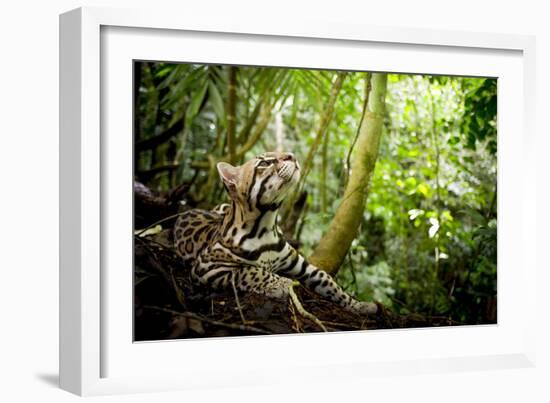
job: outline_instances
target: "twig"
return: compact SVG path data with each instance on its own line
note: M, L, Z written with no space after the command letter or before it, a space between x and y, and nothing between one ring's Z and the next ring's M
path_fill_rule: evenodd
M145 239L141 237L135 236L135 240L136 240L146 249L150 252L160 265L161 259L157 255L156 251L152 248L155 246L158 252L165 252L164 257L174 263L179 263L179 260L177 259L174 251L165 245L154 240L149 238Z
M154 266L161 274L167 282L171 284L177 300L180 305L185 309L186 307L186 298L184 293L180 286L178 285L172 269L169 272L162 267L161 259L160 259L155 251L143 240L138 237L137 238L142 244L144 248L148 250L155 262Z
M391 296L392 295L388 295L389 299L393 300L392 301L392 302L396 302L398 304L403 307L408 308L405 303L396 298Z
M158 221L153 223L139 231L139 232L134 235L138 237L142 234L147 230L154 227L159 224L170 220L183 214L183 211L182 213L178 213L164 218Z
M294 280L289 287L289 294L298 312L304 317L310 320L316 324L325 332L327 332L326 328L320 320L315 316L309 312L305 310L305 309L299 300L295 292L293 286L301 284Z
M344 187L346 186L349 178L349 171L351 167L351 155L359 136L361 128L363 124L367 110L369 97L371 89L371 73L366 73L365 82L364 100L363 105L361 117L359 123L357 127L355 136L349 149L346 158Z
M247 324L246 323L242 309L240 303L237 291L235 284L235 274L233 271L231 278L231 283L235 298L237 306L243 325Z
M161 261L157 255L157 253L143 240L138 237L137 240L140 241L143 246L151 255L154 261L154 263L152 266L164 276L166 280L170 282L170 279L166 270L162 267L161 262Z
M260 334L271 334L273 333L258 328L246 325L240 325L222 322L214 320L209 319L205 317L195 314L191 312L179 312L171 309L154 306L145 305L147 306L143 306L144 309L155 310L168 313L175 315L194 319L208 323L215 326L224 327L230 329L242 331L248 331Z
M177 282L174 275L173 270L170 270L170 274L172 285L175 291L176 295L176 297L180 305L185 309L186 307L186 300L184 292L182 290L177 283Z
M291 300L290 302L289 300L289 311L295 327L295 331L300 333L303 332L303 331L300 326L296 314L295 310L294 305Z

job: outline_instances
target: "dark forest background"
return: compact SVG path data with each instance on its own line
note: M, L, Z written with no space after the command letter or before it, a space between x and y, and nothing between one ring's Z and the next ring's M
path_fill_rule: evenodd
M280 223L286 235L305 256L340 255L338 261L325 267L349 293L362 300L375 300L397 315L422 315L428 325L443 318L445 324L496 323L497 263L497 79L254 67L136 62L134 68L136 229L140 238L169 228L171 221L155 223L189 207L211 208L227 199L214 165L221 160L239 164L264 151L279 150L292 151L301 163L304 177L281 211ZM330 242L336 220L350 220L355 223L349 242ZM358 200L359 209L342 208L348 200L344 196L356 179L363 185L364 200ZM151 280L152 273L136 264L136 284Z

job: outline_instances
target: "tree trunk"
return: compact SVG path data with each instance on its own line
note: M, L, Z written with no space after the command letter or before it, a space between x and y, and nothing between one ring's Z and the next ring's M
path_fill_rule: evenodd
M343 197L329 228L312 254L309 259L310 263L330 273L335 273L343 262L359 227L365 207L370 179L374 170L377 157L385 110L385 99L387 80L386 74L380 73L374 73L371 77L371 91L357 141L355 154L351 167L351 171Z

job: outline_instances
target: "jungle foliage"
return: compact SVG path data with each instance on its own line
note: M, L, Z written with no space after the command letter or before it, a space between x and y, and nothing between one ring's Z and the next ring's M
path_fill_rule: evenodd
M432 317L444 317L461 324L496 323L497 247L497 79L399 74L384 74L385 107L381 119L381 134L365 192L366 202L356 218L358 228L336 271L337 280L350 293L363 300L375 299L392 311L402 315L418 313ZM173 201L183 201L184 206L210 208L227 199L214 165L221 160L237 164L265 151L277 149L294 152L301 163L304 177L283 208L280 221L285 233L306 257L312 255L334 220L353 172L351 166L362 150L356 143L366 116L368 96L373 94L373 74L362 72L346 72L282 68L136 62L134 68L135 104L135 180ZM143 228L161 217L136 216L136 229Z

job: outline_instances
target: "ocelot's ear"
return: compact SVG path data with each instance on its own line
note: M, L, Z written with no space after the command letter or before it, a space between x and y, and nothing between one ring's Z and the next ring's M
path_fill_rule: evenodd
M226 188L231 196L235 196L237 192L238 168L235 167L225 162L220 162L216 165L221 178L223 181Z

